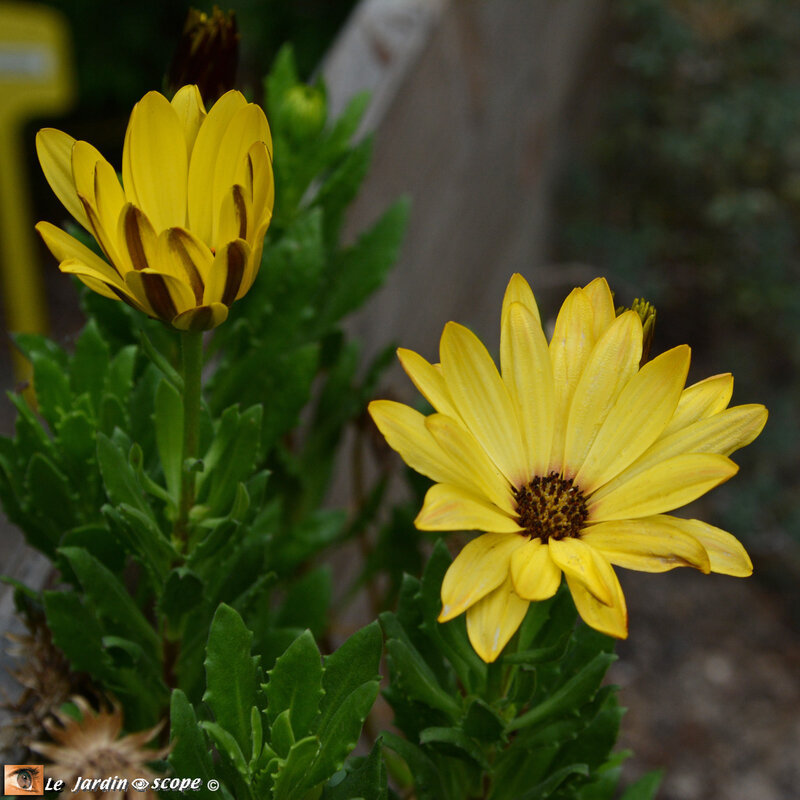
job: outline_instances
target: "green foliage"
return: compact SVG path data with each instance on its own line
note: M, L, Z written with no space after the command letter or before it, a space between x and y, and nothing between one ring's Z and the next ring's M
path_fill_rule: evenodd
M496 664L487 665L478 659L468 641L463 616L444 624L438 623L440 582L451 560L442 542L437 544L420 581L406 576L396 613L382 613L391 685L384 693L395 713L395 724L407 738L384 734L384 744L403 759L411 773L417 797L441 800L486 797L496 800L584 797L613 798L618 775L606 780L616 757L611 754L622 713L612 688L600 686L613 657L611 640L583 625L575 626L575 609L565 588L547 603L533 604L518 634Z
M170 753L170 763L178 776L208 775L212 767L208 754L213 744L220 760L213 768L237 798L271 798L285 800L319 797L341 798L350 787L358 787L365 797L386 798L386 776L376 746L369 758L346 764L346 758L358 741L363 723L378 693L382 638L376 622L356 633L333 653L323 659L310 632L306 630L285 649L265 678L257 658L250 654L252 635L235 609L221 604L212 623L206 648L206 690L201 704L193 708L183 692L175 690L172 699L172 738L181 744Z

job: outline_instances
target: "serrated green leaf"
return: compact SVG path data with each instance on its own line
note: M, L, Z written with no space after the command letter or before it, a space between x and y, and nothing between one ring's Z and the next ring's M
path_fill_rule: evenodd
M50 459L40 453L35 453L28 464L25 480L32 506L36 513L49 522L53 529L52 540L54 544L59 540L58 531L74 526L79 521L75 519L75 496L65 475Z
M364 800L387 800L388 794L386 772L381 756L381 743L379 739L374 745L369 755L361 761L348 772L336 775L323 789L322 800L353 800L358 797Z
M81 476L85 478L88 465L93 461L96 447L95 440L96 429L94 420L91 420L83 411L72 411L63 415L55 424L55 431L59 446L63 449L65 455L75 466L81 470Z
M95 413L99 410L101 397L103 390L110 359L110 348L103 338L95 320L90 319L77 339L75 351L70 368L69 378L72 391L76 396L88 392Z
M207 688L203 698L214 714L217 723L234 737L241 752L251 752L250 710L256 701L258 658L251 656L252 633L248 630L238 613L227 605L221 604L214 615L207 643L205 664Z
M589 770L586 764L571 764L556 771L551 774L543 781L521 795L518 796L518 800L544 800L564 782L568 778L573 775L589 775Z
M382 736L383 744L399 755L407 764L413 776L416 796L420 800L441 800L448 796L443 787L440 774L434 761L428 757L420 747L390 732L383 732Z
M440 710L454 720L460 716L460 704L442 688L433 672L416 649L411 644L398 639L389 639L386 644L387 654L394 671L394 681L406 695L433 708Z
M99 561L82 548L64 547L57 551L66 559L78 578L89 602L100 620L105 622L112 630L137 643L146 653L153 654L158 658L161 651L160 639L134 602L120 580Z
M104 393L114 398L124 406L128 402L132 388L133 372L137 350L136 346L130 344L120 349L118 353L111 359L105 378Z
M176 776L181 777L202 778L201 786L196 796L205 800L212 800L218 796L206 788L207 781L214 776L213 767L207 742L198 723L194 708L180 689L175 689L172 694L170 706L170 736L171 748L168 760Z
M277 754L283 758L287 757L291 747L295 744L296 738L293 731L291 721L291 710L287 708L277 715L272 723L270 730L270 743L272 748Z
M592 698L597 691L601 681L611 663L617 658L614 654L600 652L587 665L535 707L510 721L506 729L508 733L521 729L568 710L575 709Z
M156 440L159 456L168 492L177 506L180 497L183 453L183 410L182 399L178 391L166 379L162 379L156 390L154 419Z
M97 458L106 491L111 502L117 505L124 503L139 511L152 519L153 515L142 489L124 451L109 438L101 433L97 434Z
M382 636L378 622L372 622L352 635L333 653L324 658L323 690L324 694L320 706L321 717L318 730L323 730L341 705L355 689L380 677L379 666L382 648Z
M246 779L250 778L249 769L236 738L231 733L218 723L209 721L201 721L199 724L202 729L206 731L214 742L218 751L226 756L232 765L241 776Z
M420 744L437 746L446 754L462 759L470 760L487 773L491 768L480 746L470 737L461 730L451 727L430 727L421 731L419 738Z
M268 699L267 714L272 723L280 713L288 710L290 714L291 727L297 740L310 733L311 724L317 715L322 694L322 662L320 653L310 631L304 631L276 662L274 667L269 673L269 681L264 690Z
M103 631L96 618L82 603L77 593L71 592L48 591L43 594L48 627L52 634L54 643L65 654L75 672L87 672L102 681L106 681L113 675L113 663L110 657L101 646Z
M273 800L301 800L304 791L314 786L309 776L309 769L317 754L319 746L318 739L312 735L295 743L291 748L285 761L281 766L274 780L274 787Z
M72 405L72 394L70 390L67 374L61 366L51 357L39 351L31 354L31 360L34 372L34 385L39 412L52 427L62 414L70 410Z
M315 785L328 779L343 766L345 758L357 745L364 722L376 700L379 688L379 679L360 685L341 701L335 712L319 725L317 733L320 742L319 753L310 770L310 785Z

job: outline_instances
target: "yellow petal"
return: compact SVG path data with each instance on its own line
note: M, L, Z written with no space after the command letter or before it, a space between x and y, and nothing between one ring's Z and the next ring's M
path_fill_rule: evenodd
M204 305L184 311L172 320L171 325L180 330L209 330L217 326L226 320L228 315L228 307L220 303L213 303L209 305Z
M182 228L171 228L161 234L164 244L169 250L169 258L180 265L185 275L186 281L193 290L197 304L202 304L204 292L214 261L214 257L209 248L190 232Z
M693 519L685 519L669 516L664 516L670 524L696 539L705 549L709 557L711 571L717 573L738 577L746 577L752 574L753 570L752 562L742 544L730 533L701 521Z
M594 522L630 519L649 516L682 507L733 476L739 468L726 457L714 454L685 454L663 461L644 471L606 494L602 490L588 499L589 519Z
M254 226L257 229L271 220L274 203L274 181L272 161L264 142L255 142L248 152L247 184L249 188L255 221Z
M188 309L195 307L195 301L194 294L186 283L172 275L164 273L151 269L133 270L125 274L125 283L129 290L143 306L148 314L170 324L180 314Z
M627 638L628 633L627 610L624 595L611 565L604 561L605 583L612 590L613 602L610 606L599 602L585 587L579 580L568 575L566 579L578 612L586 624L599 631L613 637L623 639Z
M663 572L678 567L694 567L705 573L710 571L709 557L701 543L671 523L672 518L661 515L641 519L599 523L584 530L581 535L582 541L599 552L612 564L629 569L647 572Z
M477 654L487 663L494 662L519 627L527 612L529 603L515 595L510 579L506 579L504 583L490 594L483 598L467 611L467 632L471 643Z
M59 263L59 268L62 272L75 275L90 289L107 298L116 300L125 299L129 301L134 301L126 287L121 287L119 278L114 272L114 278L110 278L105 271L99 271L77 259L69 258Z
M560 568L553 562L547 545L542 544L540 539L527 540L524 545L512 553L510 564L510 573L515 591L523 599L530 601L540 601L548 599L554 595L560 585L562 572Z
M448 392L441 370L413 351L398 347L397 354L403 368L415 386L435 410L459 420L459 415L453 404Z
M187 147L187 164L190 157L200 127L206 116L206 112L199 89L196 85L187 85L179 89L171 100L171 104L180 121Z
M663 432L661 437L665 437L695 422L718 413L727 407L732 395L733 387L733 376L728 373L709 377L685 389L682 393L674 415Z
M434 414L426 418L425 425L443 452L447 453L464 477L458 484L470 489L479 495L485 497L508 514L513 515L516 511L516 505L509 484L475 438L459 421L442 414Z
M245 275L242 282L236 299L240 299L249 291L257 276L261 266L263 250L264 238L269 222L269 220L261 225L253 237L253 243L251 253L248 259Z
M614 321L616 316L613 295L605 278L599 277L589 283L584 290L592 306L594 319L593 328L593 335L597 342Z
M676 407L688 373L691 349L684 345L669 350L646 364L625 386L607 417L575 478L584 493L588 494L617 475L634 461L655 441L670 419Z
M574 392L594 344L593 326L594 316L590 301L582 289L574 289L563 303L556 320L554 332L550 344L550 355L552 364L555 393L555 414L550 469L560 473L563 465L564 444L566 433L569 410Z
M618 317L594 347L578 382L571 402L566 432L563 465L564 477L574 477L581 467L601 427L623 389L638 370L642 349L642 328L639 316L634 311L628 311Z
M223 199L220 206L218 229L216 240L220 245L237 239L248 240L248 231L253 222L253 211L251 202L243 187L237 184L231 187L229 192Z
M93 191L95 207L97 211L97 217L104 240L101 244L113 263L119 263L119 245L116 238L119 230L119 219L126 202L125 195L116 173L111 165L105 159L96 162L94 169L94 187Z
M263 110L255 104L247 104L233 115L221 140L213 174L213 209L220 209L224 200L228 195L235 184L243 184L250 164L249 159L250 149L254 142L264 141L268 135L268 125ZM212 218L212 237L215 242L221 243L225 241L218 229L218 218Z
M516 273L512 275L508 285L503 300L501 315L501 329L504 324L505 317L512 303L521 303L534 318L537 324L541 327L541 322L538 307L531 289L528 283L522 275Z
M398 452L408 466L435 481L464 487L480 493L480 488L465 475L461 465L455 463L451 457L443 450L425 425L425 417L411 407L390 400L378 400L370 402L368 410L378 428L391 448Z
M490 355L475 334L457 323L450 322L445 326L440 345L442 369L448 390L463 420L495 464L513 485L523 485L530 477L514 405Z
M427 491L422 509L415 520L416 527L422 530L450 531L455 530L478 530L502 533L514 533L522 530L515 520L503 513L495 506L487 502L480 496L459 487L443 484L436 484Z
M246 274L250 255L250 249L246 242L241 239L237 239L228 243L218 251L211 266L209 275L205 288L203 300L205 304L220 302L228 306L232 305L236 298Z
M95 165L100 161L107 163L98 150L88 142L82 141L76 141L72 147L71 162L73 182L78 196L83 198L94 206L95 188Z
M78 223L88 230L89 224L82 204L78 198L73 179L71 156L76 139L54 128L46 128L39 131L36 137L36 150L44 175L55 194L66 209Z
M594 493L594 498L598 500L658 463L682 454L693 453L713 453L727 456L754 440L762 430L767 420L767 411L763 406L754 404L733 407L687 426L666 437L661 437L637 460L615 478Z
M214 105L203 122L197 135L189 164L188 177L188 204L189 228L210 247L215 245L212 235L212 227L218 214L218 208L213 201L213 190L209 185L214 177L222 139L232 118L238 110L246 106L246 100L240 92L232 90L221 97Z
M36 226L36 230L41 236L50 251L60 263L70 259L84 264L108 283L116 281L120 287L123 284L116 270L84 245L61 229L47 222L39 222Z
M561 569L568 578L579 581L599 602L605 605L612 605L614 601L613 586L608 586L606 582L608 571L603 568L605 561L602 556L580 539L568 537L561 540L551 539L547 544L549 554L555 565Z
M525 538L516 534L486 533L470 541L461 551L449 567L442 582L441 593L443 608L438 618L438 622L445 622L457 616L500 585L507 579L511 554L525 543Z
M156 267L158 263L158 238L151 222L141 210L134 205L126 204L120 215L118 227L117 239L119 243L120 264L125 270L126 275L129 270L139 270Z
M501 336L501 352L502 376L515 407L522 432L528 468L528 477L546 474L549 466L555 410L555 393L551 363L546 339L539 322L522 303L512 302L504 312Z
M126 193L129 193L128 179L132 182L137 204L148 217L158 231L175 226L185 226L187 219L187 153L185 136L182 124L175 110L163 95L150 91L133 108L128 128L122 164L127 164L128 175L124 175Z

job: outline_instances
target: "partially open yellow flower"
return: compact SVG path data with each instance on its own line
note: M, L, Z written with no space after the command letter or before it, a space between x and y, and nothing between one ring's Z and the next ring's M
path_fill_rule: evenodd
M271 220L274 197L271 136L264 112L234 90L223 95L206 114L197 86L183 86L171 101L152 91L133 107L123 148L122 186L113 167L92 145L54 129L41 129L36 139L38 157L50 186L72 216L95 238L106 256L107 262L58 227L42 221L36 227L64 272L74 274L95 292L124 302L183 331L213 329L227 318L229 306L249 290L259 269L264 236Z
M610 290L604 278L572 291L562 306L548 346L532 291L522 276L512 276L501 312L501 374L478 337L457 323L447 323L440 342L440 364L431 364L411 350L398 350L403 368L437 412L426 417L404 404L383 400L371 402L369 411L387 441L411 467L434 480L415 523L423 530L479 530L488 532L465 545L443 578L441 623L466 611L468 636L478 654L487 662L494 661L522 622L530 601L544 600L555 594L564 575L580 615L590 626L618 638L627 637L627 606L612 565L654 573L684 566L736 576L750 575L753 567L742 545L730 534L703 522L666 515L733 476L738 468L727 456L757 437L768 417L763 405L729 406L733 382L731 374L717 375L684 389L691 353L686 345L671 349L641 367L643 325L634 310L616 316Z

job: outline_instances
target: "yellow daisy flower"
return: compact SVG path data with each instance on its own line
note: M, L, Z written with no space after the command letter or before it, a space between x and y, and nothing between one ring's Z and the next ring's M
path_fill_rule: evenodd
M54 129L42 129L35 138L39 160L49 184L70 214L96 239L107 260L101 258L58 227L42 221L36 227L64 273L72 273L93 290L111 299L118 299L181 330L206 330L225 321L230 305L248 291L259 269L264 236L271 219L274 197L271 136L264 112L234 90L221 97L207 114L197 86L183 86L170 102L158 92L150 92L133 107L124 142L121 184L113 167L92 145Z
M627 636L627 606L612 565L656 573L680 566L738 576L750 575L753 567L742 545L731 534L698 520L678 518L664 513L689 503L734 475L738 468L727 456L759 435L768 415L761 404L728 408L733 382L731 374L717 375L684 389L691 355L688 346L675 347L642 366L642 323L633 310L616 317L611 293L604 278L572 291L560 311L548 346L532 291L521 275L513 275L506 291L501 314L500 373L478 337L454 321L446 324L440 343L440 364L431 364L413 351L397 351L405 371L436 412L426 417L406 405L386 400L372 401L368 410L387 441L411 467L434 480L415 523L422 530L479 530L487 532L465 545L443 579L441 623L466 611L469 640L484 662L494 661L522 622L530 602L553 597L564 575L579 613L589 626L620 639Z

